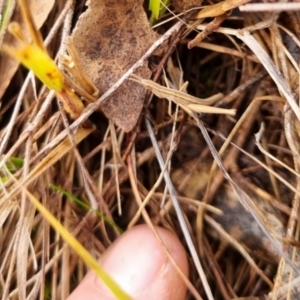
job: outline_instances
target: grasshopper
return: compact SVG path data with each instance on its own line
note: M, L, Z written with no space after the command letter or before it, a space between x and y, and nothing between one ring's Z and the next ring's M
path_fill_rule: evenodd
M158 84L150 80L145 79L135 74L132 74L130 79L142 85L149 90L159 98L165 98L173 102L178 105L188 113L192 116L194 116L194 113L205 113L224 114L235 115L236 111L235 109L227 109L214 107L210 106L214 104L218 101L223 97L223 93L219 93L205 99L198 98L190 95L181 91L176 90L165 87Z

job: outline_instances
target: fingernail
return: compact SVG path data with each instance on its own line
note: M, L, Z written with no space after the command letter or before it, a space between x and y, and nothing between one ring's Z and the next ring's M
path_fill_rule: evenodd
M131 295L146 288L153 283L168 262L168 260L163 247L157 239L151 229L144 225L142 226L136 226L125 233L120 237L100 260L101 265L119 285L124 291ZM169 241L168 237L164 237L164 242L169 250L173 252L174 248L171 241ZM99 283L102 289L103 284ZM107 291L109 290L105 287Z

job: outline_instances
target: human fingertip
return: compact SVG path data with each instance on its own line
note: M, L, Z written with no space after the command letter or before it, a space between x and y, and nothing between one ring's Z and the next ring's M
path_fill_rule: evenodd
M186 293L186 287L181 277L169 259L164 248L151 229L146 225L139 225L129 230L116 240L111 247L109 247L100 260L101 265L127 294L136 299L142 299L146 297L148 299L174 299L183 300ZM69 300L84 299L81 297L86 297L91 300L98 299L114 299L111 293L108 289L96 276L91 270L81 283L68 299ZM187 276L188 274L188 264L184 248L178 238L171 232L163 228L156 227L157 232L171 255L182 271Z

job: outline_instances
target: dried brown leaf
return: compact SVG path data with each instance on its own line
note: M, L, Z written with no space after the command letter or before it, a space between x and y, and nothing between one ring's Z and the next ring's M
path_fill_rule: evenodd
M1 53L0 62L1 69L0 76L0 99L5 92L7 88L19 65L19 61L5 53ZM43 25L55 2L54 0L46 0L42 1L32 0L28 0L28 5L31 12L33 16L34 21L38 29ZM14 48L18 48L21 42L15 39L11 34L7 33L4 39L4 44L9 45ZM19 11L13 16L13 21L18 22L23 29L24 27L24 23L22 19Z
M85 73L94 83L101 93L109 89L120 77L124 73L136 62L155 40L157 36L150 27L143 6L143 0L118 1L114 0L103 0L99 1L91 0L86 3L90 7L81 17L72 35L74 45L81 57L81 62ZM145 92L144 87L128 79L120 88L111 95L101 107L108 118L112 119L115 123L126 131L130 131L135 125L142 109ZM143 66L136 72L144 78L150 78L150 71L146 65Z

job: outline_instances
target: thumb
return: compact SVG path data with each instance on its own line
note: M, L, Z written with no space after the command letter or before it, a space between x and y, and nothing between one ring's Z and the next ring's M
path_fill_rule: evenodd
M129 230L120 237L109 247L100 260L101 265L128 295L135 299L172 299L183 300L186 293L186 286L168 258L163 247L157 239L151 229L146 225L139 225ZM100 281L92 271L89 271L81 283L68 298L68 300L86 299L93 300L99 299L110 300L115 298L105 285ZM156 227L157 232L167 248L169 252L186 276L188 273L188 264L184 249L177 237L171 232L160 227Z

